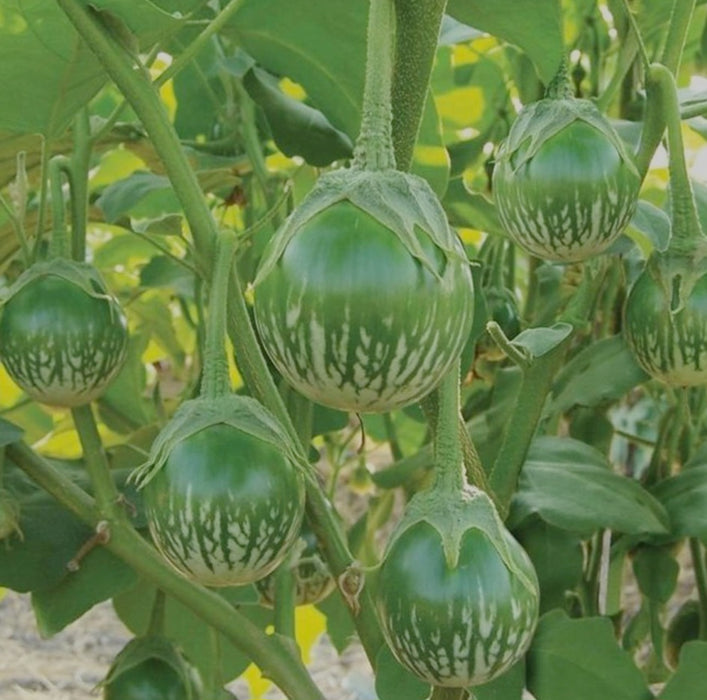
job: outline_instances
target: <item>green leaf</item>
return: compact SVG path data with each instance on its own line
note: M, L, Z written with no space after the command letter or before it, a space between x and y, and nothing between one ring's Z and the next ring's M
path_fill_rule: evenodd
M24 430L18 426L10 422L0 418L0 448L21 440L24 432Z
M520 476L519 489L513 500L510 523L519 524L532 513L537 513L545 522L565 530L587 535L600 528L610 528L627 534L666 533L667 516L661 504L636 481L612 472L604 455L591 447L574 439L545 436L533 440Z
M107 80L100 65L56 3L43 0L6 0L0 9L0 83L4 97L0 102L0 128L19 133L39 132L49 138L60 137L78 110L94 96Z
M455 19L477 29L492 34L498 38L517 45L527 53L535 64L539 75L544 82L548 83L557 72L564 53L561 9L559 0L497 0L490 2L483 0L450 0L446 11Z
M527 351L531 358L538 358L550 352L563 342L570 334L573 328L570 324L559 322L548 328L533 328L523 331L512 340L512 344Z
M675 674L669 681L660 695L660 700L703 700L707 695L707 642L699 641L693 641L685 644L682 648L679 659L679 665Z
M173 79L174 92L177 104L174 120L174 126L181 138L195 140L204 137L207 141L219 133L216 128L227 119L226 114L229 104L225 91L222 66L223 57L218 42L212 38ZM185 28L169 41L168 52L174 56L179 56L196 38L203 27L197 24ZM199 105L198 110L193 107Z
M299 0L295 5L289 0L246 0L227 27L234 34L239 45L272 73L290 77L304 88L312 104L323 112L332 124L353 139L358 135L364 79L367 3L342 0L329 0L325 3L315 0Z
M102 210L108 222L115 222L123 215L132 211L152 193L163 193L172 189L169 180L166 176L156 175L149 172L137 172L107 187L98 199L96 203Z
M111 598L134 585L137 581L137 575L132 568L127 565L109 551L99 546L88 554L82 561L78 571L69 573L55 587L32 592L32 603L40 633L44 637L49 637L57 633L76 620L96 604Z
M108 17L104 19L104 23L111 28L119 21L124 24L125 29L134 35L139 41L141 47L148 47L161 38L177 31L181 28L187 19L188 14L204 4L205 0L132 0L128 2L120 0L85 0L85 4L98 12L99 20L102 13L106 13Z
M101 417L108 427L116 432L127 433L153 421L155 417L154 405L143 396L146 384L146 374L142 359L142 355L149 342L149 334L145 332L132 332L129 339L127 358L119 373L98 401L98 405Z
M675 539L691 535L707 542L707 464L701 464L684 470L679 474L659 482L652 490L653 495L662 503L669 516L671 525L670 532Z
M505 231L499 220L497 211L492 201L484 195L467 190L461 177L451 179L443 201L443 205L449 217L451 225L457 227L471 228L493 234L505 236Z
M491 682L472 688L473 696L474 700L522 700L525 685L526 667L525 660L521 659L508 670Z
M607 618L590 618L571 620L562 611L554 611L547 614L541 619L527 658L527 680L529 689L538 700L568 700L568 692L573 700L653 700L653 696L647 687L641 673L633 663L629 654L621 650L616 643L612 622Z
M193 298L194 294L194 274L186 267L180 264L171 257L164 255L158 255L151 258L149 262L140 271L140 285L144 287L167 288L182 297Z
M628 348L621 334L592 343L577 355L560 370L553 387L553 397L546 410L546 414L562 413L575 406L592 407L615 401L631 389L646 380L648 376L639 366Z
M240 675L250 663L249 658L235 647L222 635L218 635L218 654L214 646L213 628L204 622L189 609L168 595L165 604L165 622L164 635L182 648L186 657L197 666L205 679L218 677L225 683ZM141 579L137 585L114 598L114 607L119 617L134 634L141 635L147 631L157 588ZM262 629L271 623L272 612L256 604L257 594L252 586L221 588L218 593L230 603L239 607L239 611Z
M403 698L407 700L427 700L430 694L430 685L421 681L400 665L393 655L388 646L384 644L376 656L376 671L375 688L379 700L399 700Z
M672 595L676 587L680 567L668 549L646 546L638 549L633 558L633 571L641 591L647 598L660 603L666 603Z
M630 227L649 242L652 248L662 251L666 250L670 239L671 227L671 222L669 217L666 212L645 200L639 199L635 213L630 223Z
M311 165L323 167L334 161L351 157L353 150L352 141L346 134L333 127L321 112L283 93L276 79L260 68L255 67L245 73L243 80L243 84L250 96L263 110L277 147L288 157L300 156Z
M316 604L317 609L326 616L327 633L332 643L339 654L343 652L356 637L355 629L350 612L344 603L342 597L337 594L332 594L322 601Z
M547 524L539 518L533 517L513 533L530 557L537 572L540 586L540 610L541 614L554 608L563 607L565 603L565 592L573 590L581 578L583 570L583 552L581 540L578 536Z
M427 180L435 193L441 199L444 195L449 184L450 166L450 159L449 154L443 143L441 120L432 95L428 92L423 111L417 140L413 154L411 172Z
M21 592L48 590L58 585L70 575L66 565L76 554L79 549L92 535L91 529L42 491L20 501L20 526L23 537L14 535L0 546L0 585Z

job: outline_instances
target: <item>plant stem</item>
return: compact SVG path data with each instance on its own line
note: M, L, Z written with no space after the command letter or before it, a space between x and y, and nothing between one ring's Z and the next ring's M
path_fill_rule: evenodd
M295 639L295 618L296 592L295 581L290 559L292 557L287 557L274 574L275 593L274 608L274 627L276 632L291 639Z
M434 427L436 480L435 487L448 491L457 493L461 491L466 481L464 471L459 426L460 407L459 380L460 368L458 358L441 382L437 392L438 398L438 411L436 423Z
M353 167L373 171L395 168L395 156L393 150L391 97L393 62L393 47L395 31L393 0L370 0L368 24L365 85L363 100L361 128L354 150Z
M117 519L122 517L123 513L120 507L120 495L111 476L110 470L90 404L86 404L72 409L72 417L82 445L84 461L92 483L96 502L102 515L106 519Z
M105 546L157 587L196 612L203 620L224 634L236 647L242 651L293 700L325 700L294 650L278 638L268 636L219 595L184 578L166 564L159 554L126 522L111 522L110 537ZM7 448L11 459L37 483L67 508L88 524L94 527L104 518L93 499L52 465L37 455L25 443L15 443Z
M48 188L48 169L51 153L51 143L45 135L42 139L40 166L40 182L37 225L32 253L32 262L37 260L42 241L44 231Z
M216 17L211 20L203 31L192 41L187 45L182 53L158 76L154 82L155 86L161 86L176 75L188 65L206 45L210 39L218 33L227 23L244 3L244 0L231 0L219 13Z
M677 74L681 61L687 35L696 4L696 0L674 0L673 8L670 20L669 28L665 43L661 61L673 75Z
M699 601L700 620L699 631L699 638L704 641L707 640L707 573L702 546L698 538L689 538L689 546L694 570Z
M220 234L216 249L216 257L212 264L213 275L211 289L204 355L204 362L201 395L208 398L217 398L228 394L230 387L228 362L225 346L225 332L230 275L237 238L234 232L227 229Z
M426 99L431 99L427 93L442 20L447 0L394 0L396 23L395 60L392 87L392 102L395 106L392 124L392 133L397 167L405 172L410 169Z
M682 135L682 127L677 89L673 75L665 66L658 64L651 64L648 75L648 81L658 87L656 94L661 98L663 116L667 123L670 164L671 204L672 231L669 250L691 256L697 241L704 239L700 224L691 183L688 175Z
M88 176L93 143L90 136L90 126L88 110L84 107L79 111L74 120L74 145L71 160L71 176L70 180L71 192L71 222L72 244L71 255L73 259L82 262L86 259L86 233L88 210Z
M65 207L63 194L62 175L66 176L70 183L72 178L70 160L64 156L56 156L49 161L49 179L51 190L52 230L49 253L51 258L67 257L69 251L65 215Z
M656 96L655 86L649 80L646 85L647 95L646 109L644 117L644 124L636 160L639 173L643 179L649 169L652 158L662 139L666 123L661 99ZM680 64L686 36L695 7L696 0L674 0L674 4L668 34L662 59L665 66L671 73L676 74Z

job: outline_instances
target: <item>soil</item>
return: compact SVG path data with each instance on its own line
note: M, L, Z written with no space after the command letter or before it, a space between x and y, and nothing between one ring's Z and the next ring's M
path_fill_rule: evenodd
M0 603L0 700L95 700L101 696L97 685L104 677L114 657L131 637L118 618L109 602L96 606L79 620L51 639L42 639L37 632L29 596L8 591ZM324 635L313 651L310 669L314 680L326 697L342 700L375 700L371 670L360 645L352 644L340 657ZM242 682L234 682L229 687L239 700L247 700L251 697L247 685ZM284 696L274 689L262 697L278 700Z

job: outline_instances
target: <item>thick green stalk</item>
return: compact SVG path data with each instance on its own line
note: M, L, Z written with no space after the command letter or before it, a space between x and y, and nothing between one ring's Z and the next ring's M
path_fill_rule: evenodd
M56 156L49 161L49 178L51 194L52 226L49 253L51 258L67 257L69 253L68 238L65 216L65 207L63 193L63 176L66 176L71 186L72 179L71 166L69 159L64 156Z
M405 172L410 169L422 118L425 102L428 97L429 81L439 37L440 28L447 0L394 0L396 19L396 35L395 60L392 89L392 103L396 106L393 113L392 130L397 167Z
M360 130L354 151L353 167L373 171L395 168L395 156L393 151L391 95L395 28L393 0L370 0L368 25L365 85L362 108L362 118Z
M274 574L275 591L274 610L274 628L277 633L295 640L295 616L296 594L296 584L290 558L292 557L287 557Z
M445 490L457 493L462 490L466 480L463 465L463 456L460 437L459 424L460 409L459 382L460 367L457 359L450 370L442 380L437 392L438 396L438 411L435 429L435 459L436 479L435 486Z
M642 178L646 175L655 152L659 145L664 133L666 122L661 100L656 98L655 92L651 90L650 82L646 84L647 92L647 98L643 129L636 159L639 172ZM696 0L674 0L674 4L664 51L661 61L674 76L679 68L686 37L695 8Z
M694 12L696 5L696 0L674 0L673 8L670 20L669 28L665 43L661 61L673 74L677 74L681 61L689 28Z
M92 483L96 501L103 517L110 520L123 517L123 513L120 507L120 496L110 473L110 469L93 414L90 403L72 409L72 417L82 445L84 462Z
M86 232L88 213L88 180L90 161L93 143L90 134L90 126L88 110L84 108L79 111L74 121L74 137L73 152L71 158L71 238L72 244L71 255L74 260L84 262L86 254Z
M278 638L267 635L219 595L184 578L163 561L161 556L126 522L117 521L110 524L109 539L104 546L126 562L145 578L169 595L195 611L203 620L217 629L239 649L245 653L292 700L325 700L294 650ZM16 443L8 447L9 457L37 483L68 509L93 528L105 518L94 500L57 469L36 454L23 443Z
M682 135L682 127L677 89L673 75L665 66L658 64L651 64L648 74L648 82L658 87L657 93L660 97L664 118L667 123L670 170L672 227L670 251L691 255L697 242L704 239L699 220L692 186L688 175Z
M212 264L213 273L209 304L209 315L207 324L201 392L202 397L215 398L226 395L230 389L228 361L225 346L225 332L230 275L237 238L232 230L225 230L220 234L216 250L216 257Z

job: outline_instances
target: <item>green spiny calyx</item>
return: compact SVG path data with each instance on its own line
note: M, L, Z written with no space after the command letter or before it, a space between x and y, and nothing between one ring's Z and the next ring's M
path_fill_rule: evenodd
M671 211L672 230L670 243L666 251L655 251L629 291L624 310L624 330L628 344L642 368L652 376L673 386L693 386L707 383L707 239L701 229L691 185L686 169L677 91L674 78L665 66L654 64L649 68L648 81L661 98L668 127L668 142L670 157Z
M218 586L247 584L266 576L281 563L298 534L304 507L304 487L298 450L274 417L258 401L229 393L224 331L229 280L235 244L235 235L227 231L219 240L211 293L201 397L183 403L153 443L148 460L134 475L144 494L146 512L153 540L166 559L184 575L205 585Z

